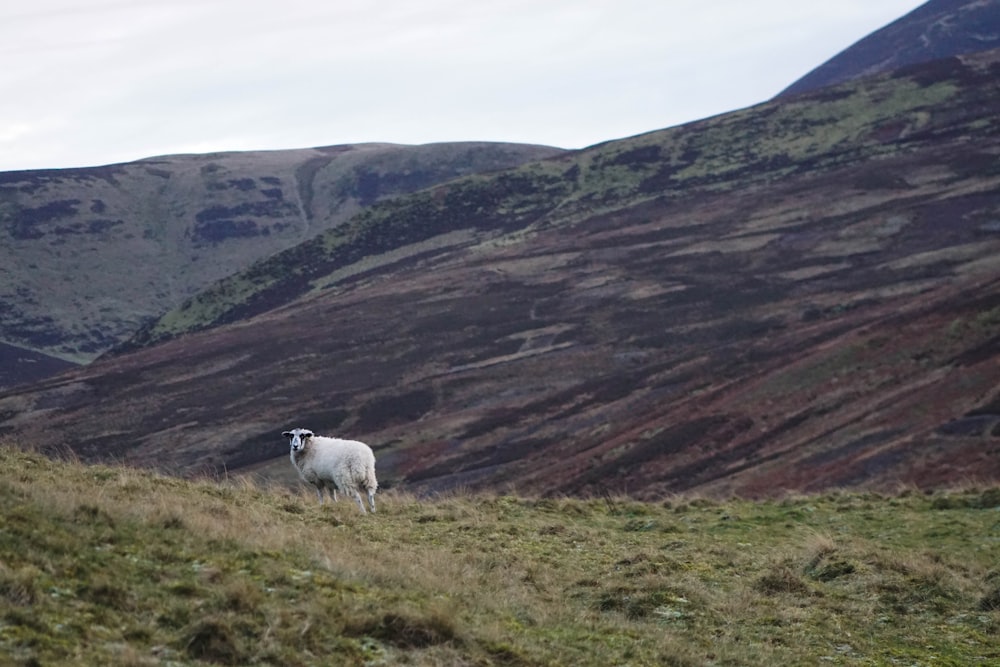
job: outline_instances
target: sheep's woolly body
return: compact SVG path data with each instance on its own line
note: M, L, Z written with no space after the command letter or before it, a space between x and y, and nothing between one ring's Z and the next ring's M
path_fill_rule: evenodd
M305 429L295 429L285 433L293 442L290 458L303 480L316 487L320 502L323 503L323 489L328 488L335 501L337 490L353 495L363 513L365 509L360 491L365 490L371 511L375 511L374 495L377 488L374 453L368 446L361 442L313 435ZM301 446L296 449L295 442L302 442Z

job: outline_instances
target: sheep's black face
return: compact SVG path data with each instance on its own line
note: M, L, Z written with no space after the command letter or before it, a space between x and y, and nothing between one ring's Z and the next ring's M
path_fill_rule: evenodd
M289 431L285 431L282 435L289 439L291 451L296 452L300 451L307 446L309 440L314 434L311 430L300 428L296 428Z

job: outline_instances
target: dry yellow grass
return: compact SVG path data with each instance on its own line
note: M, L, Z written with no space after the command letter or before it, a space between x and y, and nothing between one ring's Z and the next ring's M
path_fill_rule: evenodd
M186 481L134 469L56 462L9 447L0 447L0 498L6 508L0 531L0 607L0 664L308 664L537 665L983 664L1000 659L1000 525L997 489L972 489L930 496L915 492L891 497L839 494L754 503L678 497L655 505L624 499L541 499L455 494L428 500L397 492L382 493L378 515L361 515L349 501L319 506L311 492L262 488L246 480Z

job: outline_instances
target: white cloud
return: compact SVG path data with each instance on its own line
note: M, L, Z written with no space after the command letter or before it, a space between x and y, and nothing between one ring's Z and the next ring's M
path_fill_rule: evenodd
M643 0L501 0L485 3L451 0L404 1L236 0L36 0L28 6L0 8L0 170L101 164L205 147L209 150L273 149L364 141L422 142L472 139L533 142L573 147L669 126L763 101L852 42L916 7L918 2L898 0L809 4L786 0L650 3Z

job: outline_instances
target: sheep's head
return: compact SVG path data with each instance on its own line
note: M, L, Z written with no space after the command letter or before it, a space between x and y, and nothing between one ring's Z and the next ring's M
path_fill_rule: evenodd
M309 440L315 435L311 430L302 428L297 428L283 432L282 435L289 439L291 450L293 452L298 452L305 448Z

